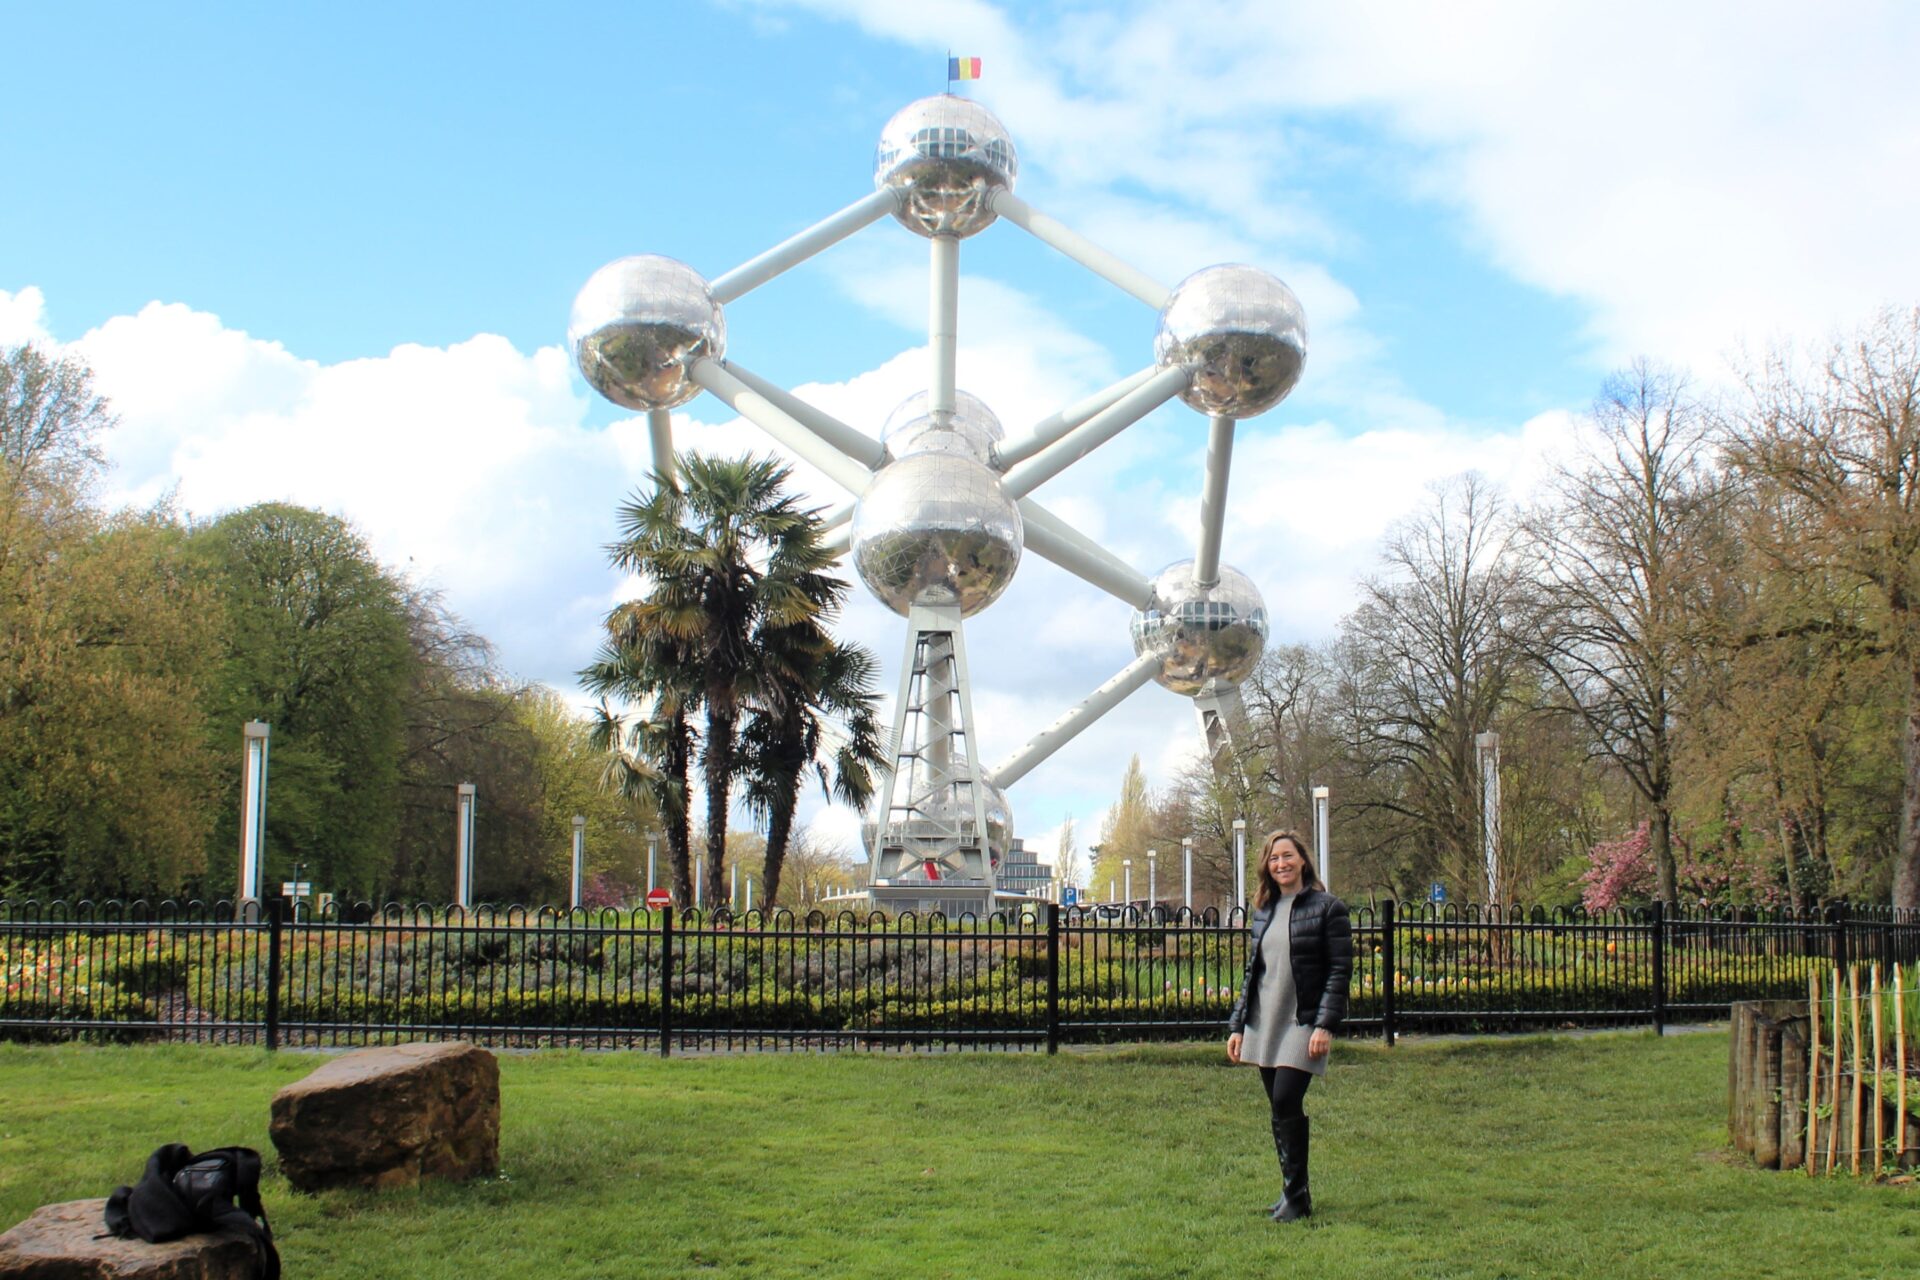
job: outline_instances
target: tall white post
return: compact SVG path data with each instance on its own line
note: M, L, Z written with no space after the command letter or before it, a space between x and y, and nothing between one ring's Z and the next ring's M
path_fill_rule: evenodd
M1131 859L1123 859L1123 880L1125 893L1124 902L1129 905L1133 900L1131 880Z
M236 907L245 913L251 905L257 908L262 889L270 725L255 720L243 723L243 784L240 823L240 861Z
M1183 896L1183 905L1190 911L1192 906L1193 841L1191 837L1183 837L1182 841L1184 873Z
M474 845L476 794L475 784L462 782L456 786L455 841L455 902L462 910L469 910L473 906L474 872Z
M753 887L750 875L746 880L745 885L745 892L743 912L751 912L753 908Z
M739 901L740 893L740 871L739 864L735 863L731 869L731 873L728 902L729 909L734 909Z
M1156 877L1157 861L1157 851L1149 848L1147 855L1149 881L1148 888L1148 904L1150 911L1157 903L1157 881Z
M576 910L580 908L582 901L584 858L584 833L587 819L582 815L575 815L572 820L572 845L570 907Z
M703 901L703 862L697 855L693 860L694 880L694 906L697 908L701 906Z
M656 885L656 865L657 847L660 833L656 831L649 831L648 836L647 879L647 890L650 895Z
M1246 834L1247 825L1245 818L1235 818L1232 823L1234 859L1234 890L1236 907L1244 906L1246 902Z
M1320 786L1312 789L1317 861L1322 886L1331 891L1330 874L1330 793L1328 787Z
M1500 879L1500 810L1501 806L1499 733L1486 732L1477 735L1475 740L1482 781L1483 854L1487 889L1487 900L1490 905L1499 901L1502 887Z

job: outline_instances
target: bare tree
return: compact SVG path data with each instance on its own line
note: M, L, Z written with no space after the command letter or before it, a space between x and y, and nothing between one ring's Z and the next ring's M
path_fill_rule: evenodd
M1706 467L1710 421L1683 374L1640 360L1606 381L1591 414L1596 438L1583 457L1558 472L1551 501L1527 521L1546 612L1537 634L1543 664L1565 695L1566 707L1583 722L1594 750L1618 766L1646 804L1660 899L1672 903L1677 893L1673 838L1675 735L1700 661L1703 618L1725 540L1720 536L1723 488Z

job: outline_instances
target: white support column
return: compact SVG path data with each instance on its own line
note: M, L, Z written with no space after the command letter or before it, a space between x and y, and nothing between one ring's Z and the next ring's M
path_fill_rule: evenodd
M725 362L726 369L752 390L760 394L776 407L847 456L873 470L887 462L886 450L880 441L803 400L781 387L730 360Z
M881 188L734 269L714 279L709 286L714 300L724 305L765 283L866 226L895 211L900 197L893 188Z
M1031 498L1021 498L1019 504L1023 521L1025 547L1137 609L1145 608L1153 597L1152 581Z
M1225 505L1236 421L1230 417L1211 417L1201 507L1201 526L1193 572L1193 581L1197 586L1210 587L1217 583Z
M1193 841L1191 837L1182 837L1183 863L1183 904L1190 912L1192 905Z
M1235 818L1232 823L1232 841L1235 861L1234 878L1235 907L1244 907L1246 903L1246 840L1247 824L1245 818Z
M871 479L870 469L809 429L738 378L723 364L706 357L692 364L688 377L771 435L776 441L816 467L855 496L863 495Z
M1099 391L1036 423L1016 439L1003 441L991 450L994 464L1002 473L1051 444L1107 408L1155 376L1158 367L1149 366Z
M240 822L240 861L235 908L245 915L255 910L262 896L270 725L253 719L243 724L243 783Z
M740 871L739 864L735 863L731 868L731 878L728 901L728 908L733 910L739 899L740 893Z
M745 891L743 913L750 913L753 908L753 883L749 875L745 882Z
M1123 859L1123 872L1124 894L1123 905L1129 905L1133 902L1131 873L1132 859Z
M584 836L586 821L584 815L574 815L572 822L572 845L570 891L570 909L578 910L582 904L584 861Z
M456 786L455 829L455 902L463 910L470 910L473 906L475 861L474 844L477 791L475 784L462 782Z
M697 854L693 857L694 885L694 907L699 908L703 903L703 859Z
M1499 902L1502 886L1500 878L1501 798L1500 771L1500 735L1494 731L1477 734L1475 741L1482 782L1483 856L1489 905Z
M1004 484L1005 491L1017 498L1024 496L1172 398L1187 385L1189 376L1184 368L1169 368L1161 371L1081 426L1008 472Z
M671 410L649 410L648 415L649 432L654 472L670 488L677 487L677 473L673 447L671 420Z
M959 239L953 236L935 236L930 239L930 286L929 341L931 356L928 411L933 415L952 414L955 404L959 265Z
M1157 905L1157 850L1151 848L1147 850L1148 873L1148 895L1147 900L1149 912Z
M1142 654L1080 703L1068 711L990 773L987 778L995 786L1006 789L1151 679L1159 659Z
M1316 850L1318 868L1323 887L1331 892L1330 869L1330 792L1328 787L1319 786L1312 788Z
M656 886L656 861L659 836L657 831L648 832L647 877L647 890L650 895Z
M1005 189L995 192L989 200L994 212L1146 304L1157 309L1164 307L1172 291L1059 222L1035 209Z

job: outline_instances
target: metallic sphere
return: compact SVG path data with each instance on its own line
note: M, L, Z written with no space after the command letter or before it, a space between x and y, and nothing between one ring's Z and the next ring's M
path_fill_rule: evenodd
M1157 656L1160 664L1153 677L1164 687L1187 696L1199 695L1211 681L1235 686L1249 676L1263 653L1270 628L1261 593L1243 573L1221 564L1218 582L1211 588L1196 587L1192 579L1194 560L1182 560L1167 567L1154 579L1154 598L1147 608L1134 614L1131 629L1135 654Z
M702 357L721 358L727 338L722 308L713 298L705 280L683 263L660 255L640 255L618 259L595 272L574 300L568 341L585 380L610 401L635 410L673 409L692 400L701 390L689 377L690 366Z
M1191 381L1180 397L1193 408L1209 415L1248 418L1268 410L1284 398L1300 378L1306 354L1307 334L1303 310L1295 294L1275 276L1248 265L1221 265L1197 271L1179 284L1162 310L1155 342L1155 360L1162 367L1183 367L1191 371Z
M882 438L892 456L898 458L921 452L940 452L960 454L988 462L993 446L1004 439L1004 432L997 418L978 397L963 391L955 391L955 411L941 420L928 412L929 392L917 393L901 403L889 416L882 432Z
M913 605L957 605L965 617L996 601L1013 579L1023 548L1023 524L1017 504L1004 492L1000 476L984 463L963 454L921 451L884 467L856 507L852 525L852 556L861 579L879 600L904 617Z
M943 825L957 829L972 822L972 795L969 785L982 787L985 795L986 843L991 865L996 867L1002 864L1009 849L1012 830L1012 817L1010 803L1004 791L983 779L970 784L961 783L954 786L950 795L922 806L926 816Z
M892 188L904 197L895 217L921 236L972 236L996 219L989 202L995 189L1012 190L1018 168L1015 148L1006 127L986 108L969 99L944 95L918 100L899 111L882 130L875 161L875 188Z

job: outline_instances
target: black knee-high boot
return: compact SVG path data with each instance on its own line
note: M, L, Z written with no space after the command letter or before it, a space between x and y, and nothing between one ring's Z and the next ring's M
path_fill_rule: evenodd
M1273 1120L1272 1126L1276 1149L1283 1176L1283 1194L1271 1209L1271 1219L1278 1222L1294 1221L1310 1216L1312 1211L1308 1174L1309 1158L1309 1118L1302 1116Z

